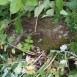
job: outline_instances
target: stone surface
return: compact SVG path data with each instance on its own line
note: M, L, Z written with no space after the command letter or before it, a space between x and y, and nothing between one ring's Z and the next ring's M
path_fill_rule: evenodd
M52 22L51 18L47 18L41 19L38 20L37 31L38 32L34 33L35 23L35 19L31 19L27 20L26 18L23 18L23 22L24 30L26 30L26 33L24 34L29 33L27 34L32 34L33 39L34 43L34 45L35 45L41 48L46 50L53 49L59 49L59 47L63 44L69 43L74 36L74 34L69 34L68 28L66 24L65 26L65 23L61 22L58 24L54 24L54 22Z

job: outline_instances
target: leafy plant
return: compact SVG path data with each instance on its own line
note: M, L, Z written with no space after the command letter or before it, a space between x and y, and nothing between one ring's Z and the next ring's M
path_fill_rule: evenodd
M49 17L54 16L54 5L55 5L54 1L46 0L44 0L43 3L41 3L35 8L34 13L34 17L38 17L44 10L45 14L41 17Z
M65 6L66 5L70 10L75 11L77 10L76 6L77 8L77 0L69 0L70 1L66 2Z
M74 70L69 72L69 73L68 77L76 77L77 75L77 70L76 69Z
M21 24L21 16L22 16L24 10L24 13L28 11L31 11L30 8L34 7L39 4L38 3L37 0L33 0L33 1L31 0L31 1L27 0L27 1L25 0L24 2L23 0L4 0L0 2L0 8L1 10L0 9L1 25L0 26L2 30L6 31L3 28L5 28L6 29L8 27L8 24L11 22L15 21L15 28L16 28L16 31L19 34L23 32L23 29ZM15 18L13 20L11 20L11 16L15 14L18 14L15 17L12 18ZM5 20L8 20L8 23L7 24L5 24ZM26 5L28 8L26 8ZM29 8L29 7L31 7ZM25 8L26 8L26 9ZM28 10L27 10L28 9ZM21 14L20 13L21 13ZM3 25L4 24L4 25ZM1 31L0 32L1 32Z
M65 21L67 24L69 28L70 32L75 32L73 31L77 30L77 20L76 22L77 18L77 13L75 12L70 12L68 16L66 17Z
M32 37L31 36L27 36L27 39L26 37L25 42L22 42L17 44L17 48L23 51L23 53L28 53L30 50L32 46L33 42Z
M77 54L77 36L76 38L75 36L74 41L72 41L72 42L68 44L70 51L75 52L73 53Z
M20 17L18 17L15 22L15 25L16 33L21 34L23 32L22 23Z
M29 52L31 47L32 47L32 45L33 41L31 36L28 36L26 40L25 38L25 43L23 45L23 49L25 52Z
M61 15L60 12L63 8L64 4L64 1L62 0L56 0L55 3L55 10L56 16L55 14L56 18L60 18Z
M22 77L20 76L27 77L53 77L53 74L55 77L58 76L58 77L64 74L64 68L67 67L70 69L68 63L68 59L70 55L66 54L69 52L72 56L71 52L67 51L64 51L68 49L67 46L63 45L59 48L62 50L51 50L50 53L47 58L49 59L44 63L44 65L43 66L39 68L39 69L35 74L35 69L32 63L31 67L30 65L29 67L26 61L22 60L22 55L26 53L30 52L30 50L33 44L33 41L31 36L27 36L25 40L20 42L15 46L13 44L14 40L14 36L8 36L6 33L6 29L9 28L9 24L13 24L15 27L16 33L21 34L23 33L22 19L21 19L23 15L28 15L29 18L34 12L34 17L38 18L39 17L43 17L41 18L48 17L55 17L55 19L60 19L64 20L65 18L65 21L67 24L71 32L77 30L77 0L45 0L13 0L0 0L0 46L3 51L7 51L7 48L11 47L10 48L11 50L9 51L13 54L15 54L17 49L21 51L20 53L21 53L20 55L16 54L19 58L9 58L8 54L0 54L0 77ZM67 45L69 46L69 50L75 53L75 57L77 53L77 37L74 41ZM77 70L72 70L68 75L68 77L76 77L77 73L76 75ZM36 61L40 58L38 57L35 61ZM39 59L40 64L41 66L41 63Z

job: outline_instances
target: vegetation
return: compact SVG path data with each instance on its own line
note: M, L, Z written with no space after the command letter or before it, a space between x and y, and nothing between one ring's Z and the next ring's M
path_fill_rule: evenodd
M77 37L74 37L70 43L62 45L59 50L54 49L56 50L51 49L49 53L49 51L40 49L40 48L33 45L33 39L31 35L31 34L26 35L24 39L21 38L21 37L24 33L24 32L22 21L23 23L22 18L25 17L30 19L32 17L36 19L36 21L34 27L34 33L38 32L37 31L37 23L39 18L48 18L48 17L52 19L55 24L61 22L65 23L67 26L69 30L69 33L74 34L76 31L77 33L77 0L0 0L0 77L76 77L77 75L77 54ZM15 32L13 34L9 32L11 29ZM17 37L19 37L20 38L16 40ZM48 52L45 52L46 51Z

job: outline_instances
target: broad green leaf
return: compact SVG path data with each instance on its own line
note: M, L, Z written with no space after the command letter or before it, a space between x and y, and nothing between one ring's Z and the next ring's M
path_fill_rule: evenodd
M37 6L35 9L34 14L36 15L33 17L38 17L43 10L45 11L46 10L49 8L53 9L55 4L54 1L46 0L44 0L42 4ZM49 9L46 16L48 16L48 14L50 10Z
M5 34L0 34L0 39L4 42L6 39L7 35Z
M54 9L50 9L46 11L46 15L43 15L42 19L44 17L49 17L54 16Z
M10 1L8 0L0 0L0 5L4 5L8 3Z
M54 8L55 4L55 1L51 1L49 5L51 8Z
M8 27L9 20L7 19L3 19L5 20L0 21L0 31L4 31L6 28L7 27Z
M34 7L31 6L24 5L22 9L27 12L28 11L32 11L36 8L33 6Z
M20 34L23 32L22 23L20 17L18 17L15 22L15 28L17 33Z
M48 9L50 6L50 0L44 0L42 5L43 5L45 9ZM53 5L52 4L52 6L53 6Z
M77 0L70 0L70 2L67 2L66 5L68 7L72 10L77 10Z
M28 6L37 6L38 4L38 0L26 0L26 3L24 3Z
M14 41L14 37L12 36L11 35L8 39L8 42L11 43Z
M20 61L19 63L15 69L14 70L15 73L17 74L21 74L22 67L22 63Z
M67 15L69 14L64 10L61 10L60 13L61 14L66 16Z
M22 0L12 0L10 4L10 13L13 14L18 12L22 7Z
M44 0L43 3L45 10L49 8L54 8L55 2L53 1L48 0Z
M35 8L34 15L34 17L38 17L43 10L44 9L44 5L43 4Z
M17 61L16 63L14 63L11 67L12 71L13 70L17 67L18 63Z

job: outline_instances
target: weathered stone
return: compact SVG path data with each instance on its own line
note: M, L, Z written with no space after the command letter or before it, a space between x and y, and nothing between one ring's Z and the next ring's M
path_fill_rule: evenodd
M71 39L72 37L73 39L74 34L73 36L70 34L69 33L67 25L64 24L66 23L61 22L58 24L54 24L54 22L52 22L51 18L45 18L43 19L39 19L38 22L37 28L37 32L32 34L33 39L34 43L34 45L35 45L41 48L46 50L53 49L59 49L59 47L63 44L69 43ZM29 33L30 33L34 32L35 24L35 19L26 20L26 18L23 18L23 20L24 30L26 27L26 32Z

